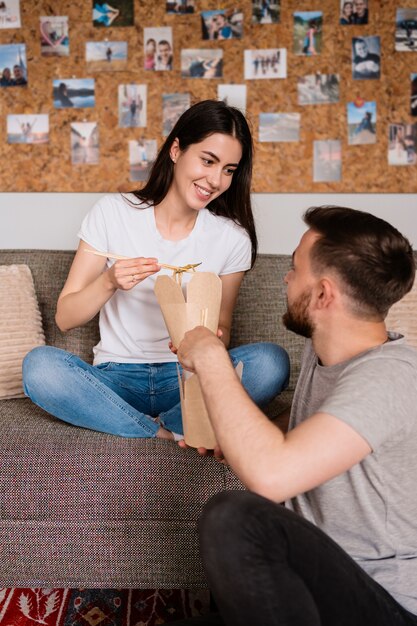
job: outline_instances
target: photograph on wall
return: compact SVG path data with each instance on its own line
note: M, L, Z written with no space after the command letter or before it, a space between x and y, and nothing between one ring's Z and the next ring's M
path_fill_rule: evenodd
M299 113L259 113L259 142L299 142L300 128L300 119L301 117Z
M179 118L190 106L190 93L166 93L162 95L162 136L168 136Z
M247 88L245 84L219 84L217 90L217 95L218 99L224 101L228 105L237 108L244 114L246 113Z
M207 79L214 78L221 78L223 74L223 49L181 49L181 78L203 78Z
M84 78L82 79L57 79L53 80L53 102L54 108L89 108L95 106L95 80L90 78Z
M368 24L369 12L367 0L341 0L340 5L340 25Z
M322 45L322 37L323 15L321 11L309 11L305 12L294 12L293 52L297 55L313 56L321 53Z
M339 182L341 179L341 167L342 163L341 154L341 140L314 140L313 155L313 182Z
M354 37L352 40L352 75L354 80L369 79L380 79L380 36L369 36L367 37Z
M240 39L243 33L243 11L231 8L233 9L222 9L205 11L201 12L202 36L202 40L217 40Z
M414 73L410 74L411 85L410 106L410 112L411 116L417 116L417 73Z
M12 144L18 143L39 144L44 144L49 142L49 116L46 114L41 114L33 115L23 114L21 115L7 115L7 143Z
M127 57L128 45L126 41L96 41L86 42L86 60L89 70L94 71L118 71L125 70L127 66Z
M275 48L271 49L252 49L244 51L244 76L245 80L258 79L271 79L275 78L280 79L286 78L287 74L287 51L284 47L280 49Z
M139 140L129 140L129 154L130 176L130 181L139 181L144 182L148 179L151 168L157 156L157 144L156 140L149 140L141 139Z
M414 165L417 161L417 124L396 123L389 126L388 164L395 166Z
M195 0L167 0L166 5L166 12L174 14L190 14L194 13L195 9Z
M163 27L157 28L151 27L149 28L144 28L144 69L160 71L167 70L172 70L173 64L173 52L172 27Z
M143 84L122 84L118 86L118 108L119 126L124 128L129 127L145 127L147 124L147 85Z
M376 143L376 124L377 118L375 101L366 101L360 106L355 102L348 102L347 107L348 135L348 144L352 145L371 144Z
M417 8L411 8L409 9L397 9L396 14L395 48L396 51L417 51Z
M109 27L134 26L134 0L111 0L111 4L103 1L92 0L92 19L94 27Z
M27 73L26 50L25 44L8 44L4 45L0 45L0 87L24 86L27 85Z
M320 71L315 73L307 75L298 79L297 83L298 99L298 104L302 105L335 103L339 101L339 88L340 80L338 74L322 74Z
M273 1L269 0L252 0L252 24L272 24L279 23L280 19L280 0Z
M0 2L0 29L12 29L21 28L20 7L20 0L5 0Z
M40 16L40 32L41 54L43 56L55 56L60 57L69 55L68 16Z
M98 126L97 122L73 122L71 125L71 159L73 165L93 165L99 163L99 147Z

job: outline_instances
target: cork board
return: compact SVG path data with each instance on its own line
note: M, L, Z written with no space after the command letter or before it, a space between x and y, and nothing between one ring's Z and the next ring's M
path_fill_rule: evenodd
M213 0L195 0L195 13L185 15L167 14L164 1L134 0L134 26L97 28L92 24L92 5L90 0L56 1L20 0L21 28L0 30L0 44L26 43L28 86L0 89L0 143L1 191L30 192L108 192L141 186L130 181L128 141L135 139L155 139L159 148L162 143L162 93L190 93L191 103L208 98L216 98L219 83L247 84L247 116L252 127L255 145L253 192L362 192L412 193L417 191L417 166L388 166L389 124L414 122L410 114L410 73L417 73L417 52L395 52L395 19L397 7L417 8L417 1L369 0L369 24L341 26L339 22L340 0L328 0L315 8L310 1L281 0L280 23L267 25L252 24L252 0L241 0L238 6L244 13L243 38L226 41L202 41L200 11L231 7L230 3ZM244 80L244 50L279 47L287 49L287 78L272 80ZM348 146L346 104L358 97L377 102L376 144ZM160 72L144 71L143 28L172 26L174 54L173 70ZM294 11L309 11L318 7L323 14L322 53L310 58L293 53ZM180 51L185 48L223 48L223 78L204 79L181 78ZM53 81L64 77L95 78L95 107L82 109L57 109L53 107ZM297 78L317 72L340 75L340 99L338 103L302 106L298 104ZM381 78L377 80L352 80L351 47L353 37L379 35L381 46ZM120 128L118 117L118 85L131 83L147 85L147 126L143 128ZM44 145L7 143L7 118L9 114L49 114L49 142ZM40 53L39 17L49 15L69 16L70 53L68 57L44 57ZM299 141L289 143L259 142L259 113L298 112L301 116ZM341 140L342 160L342 176L339 182L313 182L313 141ZM71 122L97 122L99 134L99 159L97 164L72 165L70 132ZM112 40L128 43L128 58L121 71L107 72L87 65L85 57L86 42Z

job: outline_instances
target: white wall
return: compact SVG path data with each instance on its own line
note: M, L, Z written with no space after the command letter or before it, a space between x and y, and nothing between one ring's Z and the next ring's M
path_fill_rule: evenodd
M337 204L367 211L385 219L390 222L409 238L415 249L417 249L417 194L253 194L255 213L261 253L292 253L302 233L305 229L301 217L304 210L312 205ZM104 194L95 193L0 193L0 248L74 249L78 246L77 232L82 219L93 203Z

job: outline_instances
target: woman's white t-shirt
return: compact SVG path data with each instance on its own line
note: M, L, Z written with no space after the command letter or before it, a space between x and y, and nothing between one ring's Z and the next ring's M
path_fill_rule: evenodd
M228 218L217 216L206 209L199 210L195 226L187 238L177 241L164 240L157 229L153 206L139 205L138 199L134 198L136 206L132 206L121 194L111 194L105 196L94 205L83 221L78 236L96 250L131 257L155 257L161 263L179 266L191 263L200 263L199 270L223 275L249 270L251 263L251 243L247 232ZM168 348L169 338L160 308L154 293L155 280L159 274L172 274L169 270L162 269L159 273L149 277L128 291L118 290L100 310L100 342L94 347L94 365L108 361L124 363L152 363L177 361ZM192 274L184 273L183 286L190 280ZM114 260L107 260L108 268L113 264Z

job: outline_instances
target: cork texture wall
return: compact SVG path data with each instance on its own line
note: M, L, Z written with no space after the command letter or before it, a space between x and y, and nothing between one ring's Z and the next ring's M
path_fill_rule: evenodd
M0 27L0 143L1 191L32 192L107 192L137 188L144 180L155 150L160 147L170 127L169 113L163 110L164 97L171 112L200 100L219 97L219 87L240 86L245 96L245 111L252 128L255 147L253 192L346 192L413 193L417 191L416 151L417 135L412 96L417 76L417 0L407 0L407 10L396 0L367 0L367 22L342 24L340 0L263 2L255 0L242 0L235 5L215 0L168 2L149 0L122 0L110 3L76 0L67 1L15 0L16 19ZM168 70L146 69L147 57L145 46L154 33L167 43L172 56ZM365 41L371 61L378 64L376 75L355 76L356 42ZM230 38L212 35L213 19L220 14L229 25L241 27ZM13 70L9 85L6 65L20 65L25 79L19 85ZM105 5L118 12L106 17L107 25L96 17ZM206 68L199 73L191 71L191 57ZM133 121L146 110L146 123ZM9 62L10 51L16 56Z

